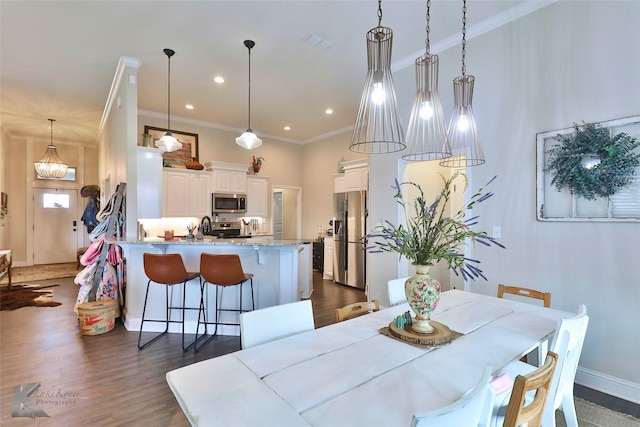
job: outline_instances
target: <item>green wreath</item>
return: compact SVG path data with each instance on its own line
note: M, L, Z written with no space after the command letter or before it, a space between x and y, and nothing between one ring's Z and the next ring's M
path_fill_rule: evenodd
M634 181L636 173L636 169L640 164L640 152L634 152L640 145L639 141L622 132L612 137L608 129L592 123L586 123L581 126L574 124L575 133L563 135L559 134L554 138L562 143L549 150L549 159L545 171L552 174L552 184L560 191L565 187L573 194L579 195L589 200L593 200L599 197L608 197L614 194Z

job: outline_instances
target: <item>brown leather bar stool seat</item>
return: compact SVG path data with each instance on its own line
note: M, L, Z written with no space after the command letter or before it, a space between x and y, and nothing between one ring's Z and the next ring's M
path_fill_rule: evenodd
M182 345L183 351L186 351L195 344L195 341L189 345L185 347L185 316L186 310L198 310L199 314L202 306L194 307L186 307L186 292L187 282L193 279L199 278L200 274L196 272L187 272L182 258L180 254L155 254L143 253L143 260L145 273L149 279L147 285L138 341L138 348L141 350L161 337L168 332L170 323L181 323L182 327ZM151 282L165 286L165 299L166 315L164 319L146 319L145 315L147 307L149 289ZM144 322L160 322L165 323L165 330L142 345L141 340ZM169 298L169 288L182 284L182 305L178 306L172 305L172 299ZM179 310L183 313L179 320L171 320L171 314L173 310ZM202 287L199 282L200 292L202 296Z
M210 337L200 345L196 344L195 351L197 351L215 337L217 333L218 325L231 325L240 326L239 320L234 323L221 321L220 316L221 312L234 312L238 313L254 310L255 306L253 284L253 274L247 274L243 271L239 255L235 254L213 254L201 253L200 272L202 280L202 292L201 311L198 317L198 325L196 333L196 343L208 334L208 325L215 325L215 329ZM239 295L240 299L238 308L222 308L222 297L224 288L233 286L239 286ZM205 303L208 299L205 294L207 283L214 285L216 289L215 306L215 321L211 321L207 320L208 314L208 304ZM243 284L248 281L250 282L251 296L251 309L244 309L243 298ZM201 337L197 335L202 323L205 331Z

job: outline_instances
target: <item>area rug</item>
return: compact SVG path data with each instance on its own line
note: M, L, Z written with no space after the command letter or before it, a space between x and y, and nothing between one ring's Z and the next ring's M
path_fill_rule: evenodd
M73 263L48 264L25 267L12 267L12 284L21 283L34 282L51 279L55 279L73 277L80 271L76 269L78 264ZM8 284L8 278L5 276L0 282L0 284Z
M640 420L623 413L613 411L579 398L575 398L575 404L579 427L640 427ZM557 427L567 427L561 411L556 411L556 423Z
M31 306L40 307L54 307L62 304L53 300L53 291L45 289L60 286L56 284L54 285L42 286L34 284L32 285L14 285L10 291L6 286L0 287L0 311L13 310L23 307Z

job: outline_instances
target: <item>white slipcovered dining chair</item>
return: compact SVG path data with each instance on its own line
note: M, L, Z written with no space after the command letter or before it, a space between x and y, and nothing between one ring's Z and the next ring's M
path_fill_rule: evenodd
M244 349L299 333L315 329L312 305L311 299L297 302L279 305L261 309L240 313L241 347Z
M387 284L388 290L389 301L391 306L399 305L399 304L407 302L404 286L406 281L409 277L400 278L389 280Z
M474 387L459 399L444 407L431 411L413 415L411 427L458 427L462 426L471 427L484 427L488 423L493 405L493 393L489 385L489 380L491 375L492 367L487 365L480 379Z
M550 349L554 353L558 355L557 366L549 390L549 394L544 411L542 427L555 427L555 413L557 409L561 409L568 427L578 427L577 418L575 410L573 392L575 376L586 333L589 317L588 319L586 306L581 304L576 315L569 318L559 320ZM509 390L497 395L495 400L492 421L492 425L502 426L501 417L504 413L509 396ZM512 379L519 375L526 375L537 368L521 361L513 361L504 370Z

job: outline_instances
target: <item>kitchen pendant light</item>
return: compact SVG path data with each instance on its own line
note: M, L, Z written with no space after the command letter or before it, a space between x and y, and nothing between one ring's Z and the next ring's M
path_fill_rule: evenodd
M241 136L236 138L236 144L248 150L260 147L262 145L262 141L252 130L250 125L251 109L251 61L250 57L251 53L251 49L255 46L255 42L251 40L245 40L244 44L248 49L249 56L248 91L248 125L247 129Z
M443 159L451 156L451 149L448 142L445 121L438 89L438 71L439 61L438 56L430 53L430 14L431 0L427 0L425 54L415 59L416 82L417 90L415 95L406 138L408 149L402 158L409 161L423 161Z
M165 152L171 152L179 150L182 148L182 144L173 136L170 130L170 115L171 93L170 79L171 62L171 58L175 53L175 51L171 49L164 49L164 52L168 58L168 90L167 119L167 129L165 135L159 139L155 141L155 145L159 148Z
M373 154L380 154L400 151L406 148L404 131L398 110L396 96L391 71L391 58L393 33L391 29L381 26L382 15L381 0L378 0L378 26L368 31L367 36L367 48L368 70L349 149L354 152Z
M50 121L51 133L51 139L43 157L39 162L33 163L38 176L44 178L50 178L57 179L62 178L67 174L68 165L63 163L57 153L56 147L53 143L53 125L54 119L47 119Z
M448 137L452 152L452 156L441 160L439 165L451 167L470 167L484 164L485 160L478 133L472 105L473 92L475 77L471 75L466 75L465 57L466 53L466 0L463 0L462 39L462 75L457 77L453 80L454 94L454 107L448 128Z

